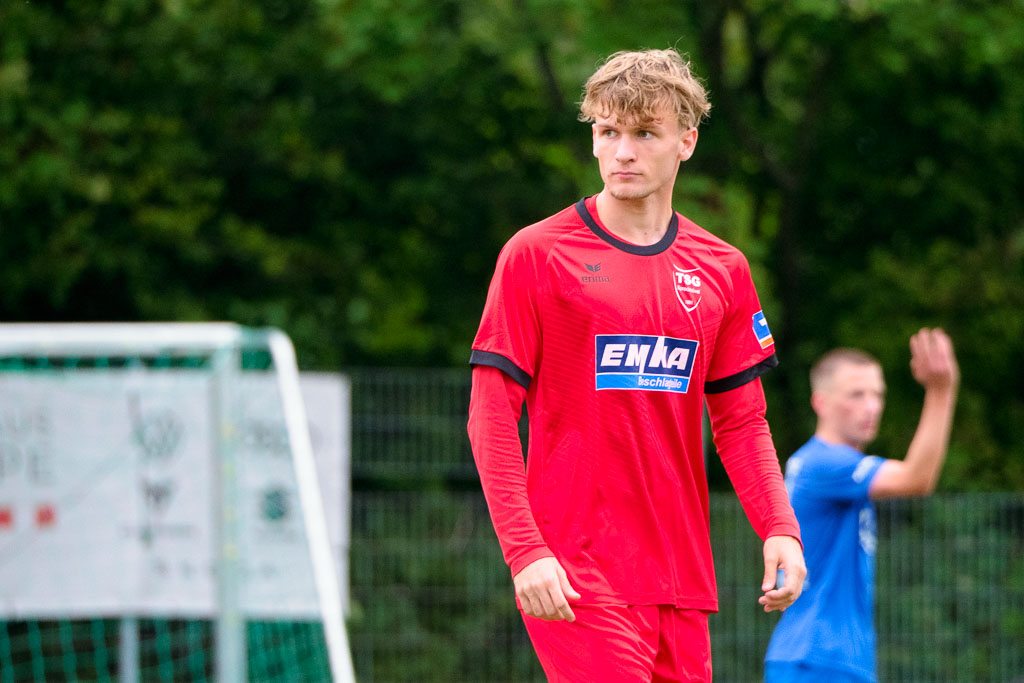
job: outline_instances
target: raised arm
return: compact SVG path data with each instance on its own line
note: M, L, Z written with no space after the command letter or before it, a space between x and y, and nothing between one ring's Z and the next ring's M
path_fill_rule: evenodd
M925 389L922 412L914 437L903 460L885 460L870 483L869 494L874 499L928 495L934 491L947 451L959 385L960 375L951 340L943 330L924 328L910 339L911 359L910 363L913 376Z

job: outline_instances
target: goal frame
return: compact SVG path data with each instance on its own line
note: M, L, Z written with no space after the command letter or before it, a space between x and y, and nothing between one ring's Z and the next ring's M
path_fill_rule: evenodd
M237 366L241 351L260 349L268 351L273 362L284 413L284 421L295 470L304 527L307 535L315 586L323 625L333 683L349 683L355 680L334 559L332 555L305 408L302 400L295 350L290 338L278 328L252 328L225 322L202 323L0 323L0 356L34 355L69 356L82 354L121 356L194 353L210 354L215 377ZM218 606L216 622L217 680L227 683L246 680L246 634L238 593L238 557L239 537L236 482L230 477L220 477L219 543ZM232 448L218 447L221 471L235 471ZM221 434L221 424L214 432Z

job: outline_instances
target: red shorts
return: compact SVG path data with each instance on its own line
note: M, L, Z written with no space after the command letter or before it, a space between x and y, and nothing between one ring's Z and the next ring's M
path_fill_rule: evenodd
M705 683L711 682L711 659L707 612L662 605L601 605L573 606L575 622L543 620L523 615L524 622L538 657L550 683L591 683L635 681Z

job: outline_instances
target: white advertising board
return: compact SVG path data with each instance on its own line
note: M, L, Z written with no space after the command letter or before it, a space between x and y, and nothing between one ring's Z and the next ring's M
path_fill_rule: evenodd
M294 472L275 377L264 373L241 373L230 384L222 441L216 440L213 375L201 371L132 369L78 370L70 373L0 372L0 617L17 618L136 615L210 617L216 612L216 558L219 552L220 448L232 448L237 470L240 534L240 591L243 609L251 618L303 618L317 615L316 598ZM345 376L307 372L300 379L343 600L347 604L349 428L349 386Z

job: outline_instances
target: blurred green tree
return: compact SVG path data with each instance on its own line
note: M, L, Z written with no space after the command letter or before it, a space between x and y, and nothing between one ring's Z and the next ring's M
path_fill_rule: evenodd
M497 251L513 231L599 189L586 126L574 119L581 84L600 60L614 50L673 46L688 53L707 80L714 108L695 155L680 174L677 208L742 249L749 256L783 365L767 378L770 418L783 457L806 438L814 421L807 403L806 369L818 354L837 344L862 346L880 357L889 373L890 404L877 451L899 457L916 423L920 392L907 371L907 337L920 325L944 325L956 340L965 379L944 488L1024 488L1023 449L1015 435L1024 415L1024 210L1019 192L1024 158L1024 3L734 0L718 3L609 2L605 0L388 0L237 0L66 2L0 4L0 307L6 320L227 320L286 329L307 368L352 365L460 365L465 362ZM712 471L713 486L726 486L720 470Z
M944 326L955 339L963 373L963 391L945 483L956 489L1022 487L1020 450L1010 434L1024 415L1024 347L1019 343L1024 317L1024 210L1019 191L1024 158L1024 89L1018 75L1024 63L1023 3L802 3L744 2L700 5L701 46L717 91L718 115L725 124L716 152L729 162L725 175L750 192L755 207L752 234L768 242L763 265L771 275L776 336L785 369L767 379L773 402L771 419L782 453L792 452L811 430L806 370L817 356L834 345L861 346L880 357L888 373L891 400L876 449L885 456L902 457L919 415L921 392L908 373L908 337L921 326Z

